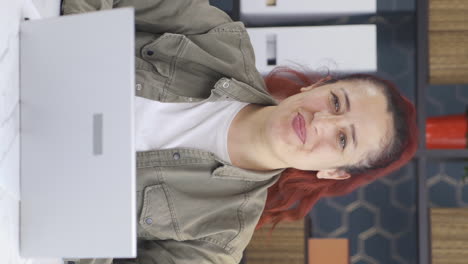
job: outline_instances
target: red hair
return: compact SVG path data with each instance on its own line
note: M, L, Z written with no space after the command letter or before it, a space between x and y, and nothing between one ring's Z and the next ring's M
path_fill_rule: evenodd
M388 153L380 160L370 168L356 174L345 180L336 180L320 179L316 177L316 171L303 171L292 168L286 169L275 184L268 189L268 194L265 208L257 225L257 229L268 223L273 223L273 227L282 220L294 221L303 218L320 198L325 197L341 196L351 192L357 188L367 184L378 178L397 170L411 160L417 150L418 130L416 124L416 113L414 105L407 99L399 93L395 86L390 82L371 75L361 74L342 77L331 81L348 80L367 80L383 87L388 91L383 92L392 95L391 103L396 105L398 117L401 124L394 129L403 131L397 131L396 135L404 135L402 142L399 142L398 151L389 157ZM312 85L318 86L323 82L330 81L330 76L324 78L316 74L308 75L290 68L280 67L272 71L265 79L268 91L277 99L282 99L300 92L300 88Z

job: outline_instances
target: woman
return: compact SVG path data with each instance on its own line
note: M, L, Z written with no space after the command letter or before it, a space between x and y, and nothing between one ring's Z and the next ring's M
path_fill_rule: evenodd
M255 229L267 223L298 219L304 216L320 197L344 194L401 166L411 158L416 148L414 107L398 93L390 83L369 75L354 75L339 79L326 78L319 80L291 70L278 70L269 75L265 81L255 68L253 49L242 22L233 22L225 13L209 5L207 0L181 1L166 1L94 0L78 1L66 0L63 4L63 14L69 14L129 6L134 6L136 11L136 107L137 161L138 259L108 259L80 260L83 263L238 263ZM267 86L278 100L265 90Z

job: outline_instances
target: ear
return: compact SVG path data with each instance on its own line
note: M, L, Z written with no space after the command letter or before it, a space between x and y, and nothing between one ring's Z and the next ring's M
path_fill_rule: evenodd
M312 85L310 86L301 88L300 91L301 92L305 92L309 91L315 87Z
M317 172L317 178L324 179L340 180L344 180L350 178L351 176L350 174L342 170L334 169L324 169L326 170L321 170Z

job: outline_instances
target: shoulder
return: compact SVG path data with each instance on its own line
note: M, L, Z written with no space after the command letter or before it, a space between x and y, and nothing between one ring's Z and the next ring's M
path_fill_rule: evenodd
M243 22L239 21L233 21L235 22L230 22L218 25L206 33L220 33L224 32L243 33L247 33L247 31Z
M216 42L213 42L209 45L213 45L222 48L226 54L230 54L229 59L239 61L238 67L233 70L238 71L238 75L224 75L227 77L232 77L254 87L261 88L261 90L265 90L265 86L263 76L257 71L256 64L255 52L248 32L243 22L237 21L219 25L206 33L209 36L216 36Z

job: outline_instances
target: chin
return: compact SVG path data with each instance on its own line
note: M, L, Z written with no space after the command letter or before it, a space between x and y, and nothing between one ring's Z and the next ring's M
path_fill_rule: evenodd
M269 138L269 142L273 145L275 150L279 154L283 152L286 152L291 154L301 150L303 146L301 141L297 136L292 126L292 121L294 116L292 114L288 115L283 115L282 118L278 118L269 123L267 129L267 133Z

